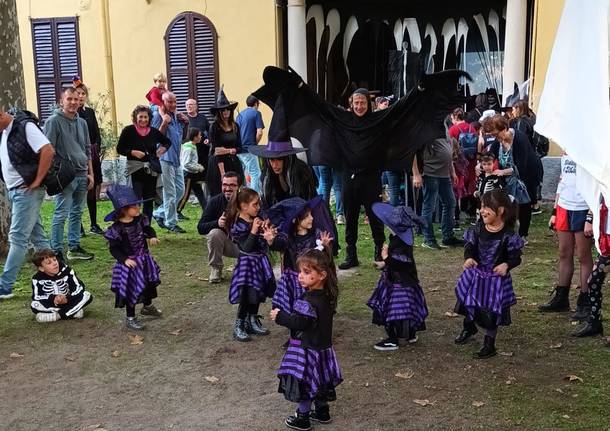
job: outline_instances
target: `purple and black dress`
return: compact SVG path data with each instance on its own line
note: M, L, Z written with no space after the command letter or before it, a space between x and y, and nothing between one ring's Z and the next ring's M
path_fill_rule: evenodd
M425 330L425 320L428 315L428 311L423 291L419 283L416 266L413 254L413 247L408 245L397 236L391 235L388 250L388 256L385 260L385 266L375 289L367 304L373 311L373 323L387 328L391 326L399 338L405 338L409 335L413 336L415 332Z
M457 303L455 307L456 312L465 316L466 320L474 322L482 328L493 330L499 326L505 326L511 324L510 307L517 303L513 288L512 279L509 272L504 276L495 275L493 268L503 263L508 264L509 271L521 264L521 251L524 245L522 238L507 227L498 232L489 232L481 221L477 226L466 231L464 235L465 244L464 259L472 258L478 263L477 267L465 269L458 280L456 287Z
M137 303L149 303L152 299L157 297L157 287L160 283L159 275L160 271L159 267L150 254L146 239L155 238L156 234L149 221L145 215L140 215L127 224L117 220L109 227L104 235L109 244L110 253L117 261L113 268L111 284L111 290L116 294L115 307L121 308L127 305L134 307ZM127 267L124 263L127 258L134 260L138 265L134 268Z
M272 297L275 291L276 283L271 264L268 255L269 246L267 242L262 236L251 233L252 224L239 217L231 228L230 233L232 240L238 245L240 252L232 277L229 293L229 303L234 304L240 304L243 294L247 295L247 303L254 304L265 302L267 297Z
M292 335L278 371L279 384L278 392L283 393L286 399L293 402L297 402L313 400L319 402L336 401L336 394L335 389L343 380L335 352L332 343L332 331L334 311L326 294L323 290L307 291L302 298L294 302L292 314L280 310L276 318L277 323L290 329Z
M277 284L277 288L272 300L272 304L273 308L278 308L288 313L292 313L294 302L302 297L305 291L298 281L298 268L296 262L299 255L306 251L316 247L316 242L320 232L311 228L305 235L295 235L278 234L278 248L283 251L282 264L282 274L280 279Z

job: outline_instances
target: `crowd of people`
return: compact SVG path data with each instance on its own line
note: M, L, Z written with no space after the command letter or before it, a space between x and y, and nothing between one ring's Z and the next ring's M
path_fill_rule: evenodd
M464 247L463 271L456 283L456 312L464 316L463 326L454 343L466 344L481 328L485 331L483 345L473 356L481 360L495 356L498 328L511 323L510 309L516 302L510 271L521 263L522 248L527 244L531 215L539 212L538 200L542 176L541 158L546 152L544 139L533 131L534 116L524 100L498 113L485 94L478 96L472 112L457 106L446 118L446 133L426 143L404 170L381 171L377 168L312 166L298 157L308 149L293 146L281 97L276 103L266 145L260 145L264 127L257 98L251 95L246 100L247 108L234 117L237 103L229 101L222 88L210 113L215 117L211 125L192 98L185 102L185 113L178 112L175 95L165 88L165 75L157 74L147 97L149 104L134 107L131 124L121 131L116 151L126 158L127 185L111 184L105 191L114 208L103 220L112 224L105 230L98 224L96 206L102 180L99 156L101 139L94 111L87 104L88 88L78 79L62 92L60 106L40 129L34 114L0 112L0 170L12 207L9 253L0 280L0 298L8 300L30 244L35 248L31 308L40 323L84 317L84 308L94 300L68 262L95 258L80 245L84 207L88 205L92 234L102 234L115 261L111 284L116 307L126 309L126 327L137 332L145 327L136 317L136 305L142 303L141 314L158 317L163 314L153 303L161 280L160 269L148 249L159 241L152 222L176 235L185 232L178 222L187 218L181 213L193 191L203 212L196 229L207 241L210 284L223 281L224 257L236 258L228 294L229 302L238 306L232 337L241 343L270 333L259 316L259 305L271 297L270 319L290 330L279 372L279 392L297 405L296 414L286 419L286 426L301 430L311 429L311 420L327 424L331 420L328 402L336 399L335 387L343 380L331 340L339 292L337 271L358 266L358 231L362 207L374 240L374 264L382 271L368 304L373 312L373 324L384 327L387 337L373 346L383 352L416 342L429 312L417 273L413 248ZM564 153L561 178L549 226L558 233L560 257L557 286L549 303L539 306L541 312L569 311L568 295L573 274L575 251L580 261L580 291L574 318L583 322L572 335L579 337L601 334L601 288L608 266L610 247L606 206L594 216L576 189L576 164ZM56 196L49 241L39 215L49 171L56 169L70 178ZM347 108L358 122L376 109L391 109L389 98L372 99L367 89L356 89ZM591 251L593 222L601 223L601 254L594 266ZM269 255L271 251L281 252L281 277L276 281ZM335 267L340 242L345 246L345 260ZM339 240L335 224L345 224L345 241ZM437 243L434 222L440 220L442 239ZM68 219L67 251L64 257L64 230ZM56 166L59 159L71 167L71 172ZM460 225L464 227L463 241L454 234ZM384 182L387 186L388 203L382 203ZM329 204L333 193L336 207L333 215ZM423 243L416 244L417 234L423 234ZM387 242L384 227L391 231Z

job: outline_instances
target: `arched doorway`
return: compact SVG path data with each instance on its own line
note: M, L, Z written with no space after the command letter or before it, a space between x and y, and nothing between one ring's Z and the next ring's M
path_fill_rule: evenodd
M211 118L209 108L214 104L218 87L218 68L217 35L215 28L209 19L202 15L194 12L184 12L175 17L169 25L165 34L166 55L168 87L176 96L179 111L183 111L185 102L189 97L197 100L200 112Z

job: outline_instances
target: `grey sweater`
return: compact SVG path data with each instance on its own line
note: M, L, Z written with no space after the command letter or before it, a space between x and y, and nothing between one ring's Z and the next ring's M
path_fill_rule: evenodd
M57 154L63 158L71 161L74 166L77 176L86 176L88 171L88 163L91 158L91 147L88 130L86 121L77 115L72 119L66 116L61 109L56 109L53 114L46 121L43 130L44 133L54 147Z

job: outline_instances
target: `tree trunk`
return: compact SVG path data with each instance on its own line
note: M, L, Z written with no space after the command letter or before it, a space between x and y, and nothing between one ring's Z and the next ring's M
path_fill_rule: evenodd
M6 110L11 107L17 107L22 108L26 106L22 59L21 55L17 14L16 0L0 0L0 55L0 81L2 85L0 89L0 108ZM8 247L8 235L10 224L10 205L7 199L6 189L4 183L0 182L0 254L6 254Z

